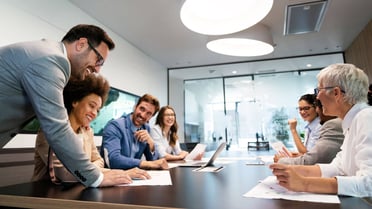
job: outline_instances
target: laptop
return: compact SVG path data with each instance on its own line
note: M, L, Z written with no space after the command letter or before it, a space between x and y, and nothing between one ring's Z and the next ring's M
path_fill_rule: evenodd
M215 161L218 156L226 146L226 142L222 142L224 143L221 143L213 154L211 158L206 162L194 161L188 161L179 165L181 167L202 167L213 166Z

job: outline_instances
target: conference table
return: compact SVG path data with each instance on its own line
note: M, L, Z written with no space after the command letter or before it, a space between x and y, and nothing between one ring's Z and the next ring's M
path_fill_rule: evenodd
M169 170L172 182L172 185L160 186L119 186L103 188L85 188L81 184L65 185L55 185L47 181L41 181L25 183L2 187L0 189L0 206L7 206L19 208L44 208L48 209L61 208L80 208L78 209L92 208L96 209L103 208L177 208L204 209L238 209L242 208L263 209L289 209L293 208L310 209L363 209L372 208L369 198L364 198L346 197L340 196L340 204L321 203L275 199L252 198L242 196L247 192L257 185L259 181L272 174L267 165L247 165L245 160L233 160L229 163L223 164L224 168L218 172L195 172L192 167L174 167Z

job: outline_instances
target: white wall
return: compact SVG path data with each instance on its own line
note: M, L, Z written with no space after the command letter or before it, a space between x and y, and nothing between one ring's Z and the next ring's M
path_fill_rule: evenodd
M110 82L111 86L140 96L146 93L150 93L158 98L161 105L167 105L167 69L147 55L113 32L92 17L82 11L67 0L0 0L0 46L22 41L38 40L44 38L59 41L70 28L78 24L93 24L102 27L110 36L114 41L116 45L115 49L110 53L101 72ZM6 147L28 147L33 145L34 135L27 135L23 136L17 136L10 142L11 146ZM24 137L32 141L25 142ZM18 137L23 137L19 141Z

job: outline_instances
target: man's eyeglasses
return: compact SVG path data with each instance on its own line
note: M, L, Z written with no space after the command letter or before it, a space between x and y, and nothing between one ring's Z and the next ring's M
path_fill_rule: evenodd
M96 62L95 66L103 66L104 62L104 58L102 56L92 45L88 40L88 44L90 48L94 51L97 56L98 60Z
M329 89L337 87L338 86L330 86L332 87L327 87L319 88L319 87L314 89L314 94L316 95L321 91L319 90L325 89ZM344 93L346 92L340 88L341 92Z
M310 110L313 106L305 106L303 107L297 107L296 109L300 111L301 112L302 111L306 111Z

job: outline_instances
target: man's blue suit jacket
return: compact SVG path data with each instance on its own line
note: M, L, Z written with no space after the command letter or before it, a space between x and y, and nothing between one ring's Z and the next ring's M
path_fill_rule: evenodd
M134 133L131 128L133 125L130 115L133 113L129 113L131 114L124 115L117 119L109 121L105 127L103 131L103 135L101 149L101 154L104 158L104 150L107 149L108 161L110 162L105 162L110 168L115 169L128 169L136 167L139 167L141 160L142 156L145 156L146 160L150 161L154 160L159 159L159 155L157 152L151 153L149 146L147 142L140 142L134 139ZM150 133L150 128L148 124L146 124L141 127L141 129L145 129ZM134 142L137 150L132 156L132 146Z

